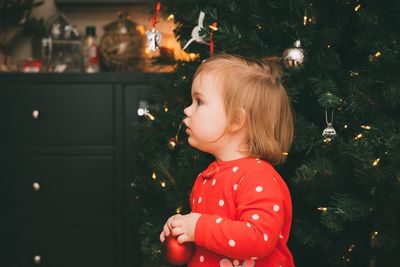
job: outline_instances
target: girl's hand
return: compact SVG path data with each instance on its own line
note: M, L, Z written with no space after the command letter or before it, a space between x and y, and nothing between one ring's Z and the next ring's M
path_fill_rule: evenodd
M165 238L171 234L172 224L173 221L182 216L181 214L177 214L172 216L166 221L166 222L163 227L163 230L160 235L160 241L163 242L164 242Z
M191 242L195 241L195 230L197 222L201 214L197 213L190 213L186 215L181 215L173 220L172 219L171 226L171 232L173 236L178 236L177 240L179 244L180 243Z

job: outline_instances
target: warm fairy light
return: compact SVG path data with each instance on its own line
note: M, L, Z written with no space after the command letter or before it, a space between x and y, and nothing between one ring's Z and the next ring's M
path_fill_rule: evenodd
M371 129L371 127L367 125L361 125L360 127L364 129L369 130Z
M356 9L354 9L357 13L358 11L361 7L361 4L358 4L355 8Z
M355 244L351 244L353 245L350 245L349 249L348 247L348 252L352 252L355 246Z
M378 235L378 232L377 231L373 231L371 234L371 239L375 239Z
M174 19L174 15L172 14L170 14L167 19L169 21Z
M216 26L210 25L209 24L209 28L213 30L213 31L217 31L218 29Z
M182 80L184 80L188 77L184 76L183 75Z
M318 207L317 209L320 211L324 212L328 211L328 208L326 207Z
M329 43L327 46L327 48L330 48L331 47Z
M166 183L164 182L162 182L160 183L163 188L167 187L166 186Z
M373 166L377 166L379 164L380 160L380 158L378 158L374 160L372 164Z
M155 117L149 112L145 113L145 115L151 120L155 120Z
M180 214L182 209L182 206L181 206L177 208L176 209L176 213Z
M155 180L156 180L157 176L155 172L153 172L152 175L152 179Z
M168 143L170 148L172 149L175 148L177 144L174 139L170 139Z
M136 29L141 35L145 35L146 31L145 27L142 25L138 25L137 24Z
M369 57L369 61L372 61L377 58L381 56L381 54L378 50L374 55L370 55Z
M262 26L259 24L256 25L258 29L262 29Z
M307 23L308 18L306 17L308 16L304 15L303 20L303 25L305 26Z
M354 140L358 140L362 138L363 136L361 133L357 135L354 139Z
M350 76L354 77L359 75L359 73L354 71L348 71L350 72Z
M347 129L348 127L347 123L345 126L344 124L344 128Z
M196 53L189 53L189 57L191 61L197 60L200 56L200 54Z
M282 153L284 156L288 156L288 152L284 152Z
M164 112L168 112L169 110L167 104L164 104Z

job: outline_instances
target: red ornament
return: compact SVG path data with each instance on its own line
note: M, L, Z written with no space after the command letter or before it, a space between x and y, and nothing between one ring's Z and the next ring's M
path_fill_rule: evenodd
M174 265L182 265L188 262L194 253L194 243L192 242L188 242L181 244L179 244L176 238L170 235L164 240L162 253L167 262Z

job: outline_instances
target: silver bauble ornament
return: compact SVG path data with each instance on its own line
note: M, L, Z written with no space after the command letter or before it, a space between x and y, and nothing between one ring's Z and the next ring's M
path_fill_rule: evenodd
M331 123L328 123L327 126L322 133L322 137L325 139L323 141L326 143L330 143L336 136L336 132L334 128L333 128Z
M301 47L301 43L300 40L296 40L293 45L294 47L289 48L284 51L282 55L283 61L285 66L289 68L296 68L301 67L304 61L304 51Z

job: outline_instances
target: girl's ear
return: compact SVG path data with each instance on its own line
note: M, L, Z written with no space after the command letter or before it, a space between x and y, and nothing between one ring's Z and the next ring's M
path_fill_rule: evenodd
M247 117L246 116L246 110L245 112L244 108L239 108L233 118L232 123L230 126L230 131L235 132L236 132L242 129L246 124Z

